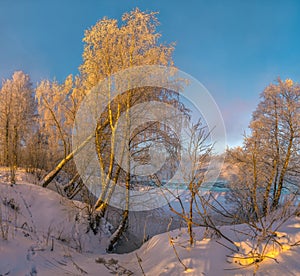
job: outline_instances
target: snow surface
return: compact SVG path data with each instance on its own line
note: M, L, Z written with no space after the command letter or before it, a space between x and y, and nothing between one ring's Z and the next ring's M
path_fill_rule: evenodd
M143 275L142 268L146 276L181 275L253 275L256 265L248 265L252 260L240 258L241 254L249 252L253 246L253 240L249 239L249 225L229 225L220 227L222 233L240 247L240 253L234 252L235 246L225 239L212 236L212 232L202 227L194 228L196 242L193 247L189 247L187 229L183 228L160 234L153 237L140 248L133 252L126 254L107 254L105 250L109 235L109 225L102 221L102 232L95 236L91 231L87 232L87 223L86 207L83 203L69 200L50 190L27 183L32 179L24 172L18 172L17 179L17 184L11 186L7 182L7 171L0 170L0 215L2 222L0 220L0 275L102 275ZM259 264L257 275L300 275L300 246L289 246L300 241L300 217L295 216L288 220L277 232L282 248L267 248L268 258ZM149 225L155 228L158 218L148 216ZM1 229L5 229L9 226L7 240L3 240ZM173 243L180 259L188 269L184 269L183 265L179 262L171 243Z

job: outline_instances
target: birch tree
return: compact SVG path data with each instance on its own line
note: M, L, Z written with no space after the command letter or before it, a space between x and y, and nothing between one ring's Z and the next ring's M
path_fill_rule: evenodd
M18 71L13 74L12 79L4 80L0 93L0 115L1 133L2 157L2 161L5 166L9 166L11 170L11 182L15 183L15 171L17 167L24 164L21 153L25 151L31 136L29 135L32 133L35 119L35 103L33 95L33 91L29 76L21 71Z
M158 23L155 12L145 13L136 8L131 12L124 14L122 18L123 24L119 27L117 20L105 18L97 22L96 25L85 32L84 42L83 63L80 67L80 70L83 82L83 86L87 91L92 88L100 81L111 76L115 73L128 68L143 65L163 65L167 66L173 64L172 57L174 46L161 44L159 42L160 34L155 31ZM134 104L156 99L176 102L179 94L161 89L154 91L154 87L143 87L143 88L124 91L124 94L116 99L111 99L106 110L99 120L95 136L96 140L96 146L101 170L106 172L108 178L103 180L102 187L104 187L100 196L94 206L96 217L96 228L98 219L104 214L114 191L114 187L107 188L109 179L113 179L115 183L124 181L127 193L126 207L124 209L120 222L120 226L114 235L109 248L111 249L113 245L118 239L126 227L129 210L129 191L131 188L130 160L128 159L127 166L128 170L126 173L118 166L116 166L114 148L118 120L122 114L126 117L127 127L127 131L129 129L134 116L129 115L129 111ZM132 141L124 129L124 138L125 136L128 144L123 146L133 150ZM108 88L107 92L109 99L112 88Z
M92 27L85 31L84 41L83 63L80 67L80 74L72 94L77 104L81 102L75 99L82 99L82 95L89 93L90 89L104 79L116 72L133 66L157 64L160 65L173 65L171 57L174 49L174 45L165 45L158 42L161 35L155 31L158 24L155 12L147 13L142 12L138 9L136 9L129 13L125 13L122 18L124 24L119 28L117 20L113 19L104 18L100 20ZM62 159L52 171L42 180L42 184L45 188L65 165L79 152L82 147L75 149ZM95 138L95 134L91 134L89 140Z
M296 184L296 179L300 177L299 160L300 130L300 122L299 118L300 110L300 86L289 79L285 81L278 79L276 84L271 84L265 89L261 95L261 101L253 114L252 120L250 124L251 134L245 138L243 148L230 151L229 153L233 159L239 166L239 187L243 186L243 193L239 189L237 198L241 198L244 196L246 201L241 201L244 206L249 206L248 211L252 217L257 218L278 207L282 196L284 187L289 188Z
M262 144L264 156L264 167L268 167L269 177L264 198L264 209L267 209L267 202L270 196L270 191L273 190L272 199L272 207L275 208L278 206L285 182L287 182L291 176L295 174L299 176L300 172L298 162L295 161L299 151L300 119L300 86L289 79L285 81L278 79L276 84L272 84L266 88L261 96L262 100L253 115L253 120L250 126L253 131L257 133L257 138Z
M80 68L80 88L81 94L86 94L101 81L124 69L142 65L173 65L172 56L174 48L173 44L167 45L159 43L160 34L155 30L159 23L154 12L146 13L136 9L131 12L123 14L121 23L114 19L103 18L85 32L84 40L83 62ZM44 179L42 184L45 188L62 168L68 162L90 141L95 140L97 153L101 169L107 172L108 177L118 181L119 175L125 180L126 190L129 195L131 176L129 172L125 173L117 167L114 161L115 156L113 151L114 139L119 119L123 114L126 118L127 126L129 130L132 120L129 111L134 104L156 99L178 105L178 93L164 89L155 89L151 87L145 87L138 89L129 89L115 99L110 98L113 87L104 92L107 93L110 100L106 109L103 114L99 114L99 119L94 133L91 133L79 147L71 151L65 150L61 160L56 166ZM65 149L68 144L64 127L59 128L59 112L58 101L53 95L49 97L38 91L56 90L60 95L61 91L59 84L45 82L40 85L37 93L44 110L40 111L44 118L51 119L52 127L47 129L55 128L54 141L60 140L59 146ZM103 216L109 203L113 190L108 191L104 189L104 193L99 197L93 207L96 214L96 223ZM114 236L118 238L126 226L129 211L126 206L121 219L119 230ZM127 148L131 147L129 138ZM51 130L47 135L51 136ZM112 146L107 147L108 143ZM127 207L129 201L128 196Z

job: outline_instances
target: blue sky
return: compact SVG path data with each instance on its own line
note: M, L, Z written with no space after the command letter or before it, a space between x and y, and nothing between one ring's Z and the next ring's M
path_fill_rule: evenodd
M23 70L30 75L34 83L45 78L62 80L70 73L74 74L78 73L77 67L81 64L84 30L91 26L104 16L120 19L123 13L137 7L143 10L159 11L158 17L161 24L162 42L177 42L174 56L175 66L199 80L210 92L221 109L226 125L229 145L234 145L240 142L243 133L247 128L251 115L259 100L259 95L268 84L280 76L284 79L288 77L300 82L300 1L227 1L177 0L169 1L147 0L143 1L125 0L54 0L50 1L34 0L0 0L0 78L9 78L14 70Z

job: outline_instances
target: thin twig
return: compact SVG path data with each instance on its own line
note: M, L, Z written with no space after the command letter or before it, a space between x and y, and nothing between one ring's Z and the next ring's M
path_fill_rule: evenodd
M147 276L146 275L141 264L142 263L142 259L139 257L137 253L135 253L136 257L138 261L139 266L141 269L143 276Z

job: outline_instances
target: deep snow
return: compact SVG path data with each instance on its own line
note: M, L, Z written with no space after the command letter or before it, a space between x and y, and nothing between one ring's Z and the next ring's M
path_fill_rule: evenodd
M240 254L248 252L253 246L254 241L250 239L248 234L250 230L246 224L238 225L229 225L220 227L223 234L235 242L240 248L239 254L234 252L235 246L223 238L211 237L212 232L202 227L194 228L196 242L193 247L189 247L186 227L154 236L139 249L127 254L107 254L105 250L109 234L109 225L103 221L101 233L95 236L91 231L87 233L87 223L86 209L83 203L69 200L50 190L28 183L34 181L24 172L18 172L16 184L12 186L7 183L6 170L1 170L0 174L1 224L2 230L8 229L7 240L3 240L1 232L0 243L0 275L99 275L104 276L113 273L120 275L143 275L142 268L146 276L169 275L252 275L256 265L248 265L251 260L240 258ZM260 263L257 275L300 275L300 246L291 246L300 241L300 217L295 216L289 219L277 232L278 238L282 245L282 249L273 246L267 249L267 259ZM149 225L155 228L159 221L157 216L148 216ZM188 269L185 271L183 267L179 262L171 243L173 243L180 259ZM142 224L138 228L143 229Z

